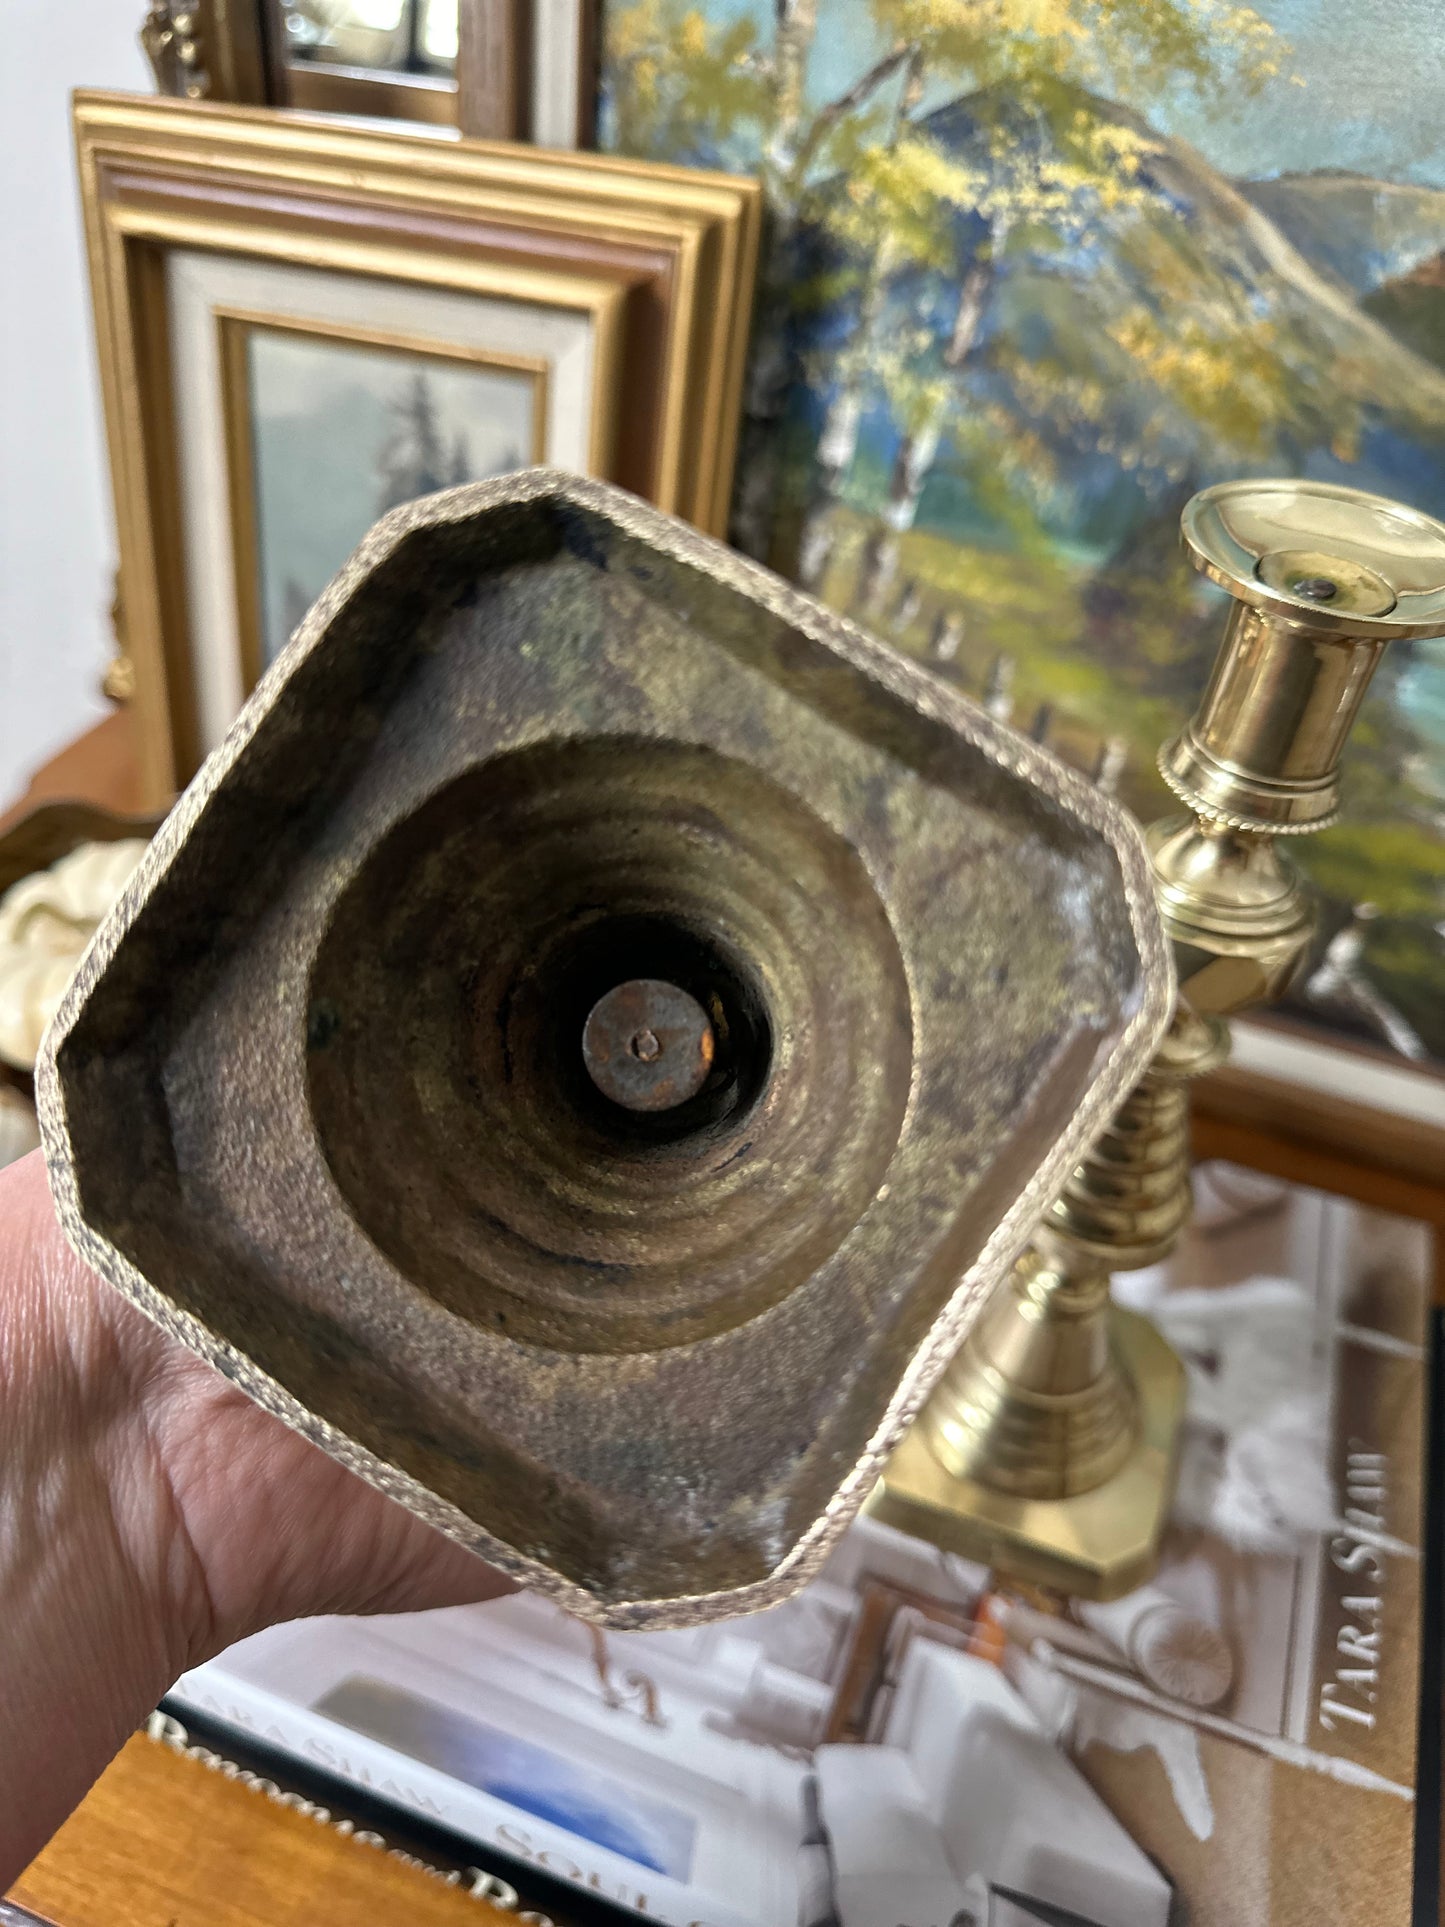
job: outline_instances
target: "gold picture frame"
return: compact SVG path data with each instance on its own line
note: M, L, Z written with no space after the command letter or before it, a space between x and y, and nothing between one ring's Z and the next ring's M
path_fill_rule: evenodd
M258 667L256 612L244 610L245 588L225 599L210 579L227 570L241 583L247 529L230 514L247 484L232 368L229 402L222 406L225 318L277 326L320 321L339 344L371 330L413 354L526 358L539 321L570 342L571 402L541 404L546 460L618 483L710 533L725 532L762 208L757 183L732 176L498 143L456 142L269 111L83 92L74 110L144 797L161 808L215 744ZM225 496L231 558L197 551L197 463L216 476L210 494ZM329 309L291 292L275 296L285 277L327 285ZM204 561L209 613L233 641L211 637L196 599ZM483 338L505 321L510 341ZM560 347L548 380L561 381Z

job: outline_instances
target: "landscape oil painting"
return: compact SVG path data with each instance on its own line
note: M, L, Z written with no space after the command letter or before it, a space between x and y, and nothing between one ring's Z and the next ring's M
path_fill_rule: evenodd
M1295 475L1353 484L1445 517L1445 41L1436 0L1260 0L1253 8L1221 0L610 0L604 26L603 144L630 155L759 173L771 219L751 354L734 539L1107 781L1146 819L1167 807L1153 759L1201 690L1221 625L1223 595L1193 575L1178 550L1178 512L1196 489L1236 476ZM1445 642L1388 651L1347 756L1342 822L1293 850L1324 897L1319 942L1287 1010L1293 1018L1428 1066L1445 1069Z
M541 458L545 369L491 356L482 359L356 340L317 330L233 321L225 359L232 378L231 435L242 464L234 492L243 509L236 543L244 609L252 610L255 668L270 662L326 584L374 522L390 508L436 490L502 473Z

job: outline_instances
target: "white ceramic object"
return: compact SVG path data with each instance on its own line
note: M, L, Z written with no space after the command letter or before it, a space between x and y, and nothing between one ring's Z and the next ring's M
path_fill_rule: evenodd
M1139 1676L1155 1690L1183 1704L1208 1708L1218 1706L1230 1690L1236 1673L1232 1648L1219 1628L1187 1608L1159 1586L1149 1585L1108 1604L1078 1603L1076 1610L1085 1624L1108 1639L1132 1663Z
M19 880L0 899L0 1058L18 1069L31 1070L44 1032L98 924L117 899L146 849L146 839L84 843L47 869Z
M40 1139L34 1106L19 1092L0 1083L0 1168L16 1161L38 1147Z
M1123 1828L1061 1747L1045 1735L1027 1704L996 1666L927 1639L916 1639L907 1651L881 1745L820 1745L814 1755L822 1816L833 1846L837 1918L843 1927L896 1927L897 1922L1022 1921L1030 1909L1008 1897L1024 1896L1038 1919L1071 1918L1123 1927L1166 1927L1174 1911L1170 1883Z

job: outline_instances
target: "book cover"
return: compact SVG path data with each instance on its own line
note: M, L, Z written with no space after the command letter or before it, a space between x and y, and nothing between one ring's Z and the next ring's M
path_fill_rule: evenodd
M855 1525L818 1581L768 1613L690 1631L606 1635L525 1594L481 1607L370 1621L318 1620L261 1634L179 1681L169 1709L219 1722L590 1901L679 1927L1169 1927L1183 1917L1198 1927L1406 1926L1433 1898L1438 1823L1438 1667L1422 1668L1422 1513L1429 1432L1429 1228L1226 1167L1207 1168L1188 1245L1169 1266L1119 1282L1151 1314L1186 1360L1191 1399L1173 1516L1160 1569L1148 1586L1104 1608L1028 1588L865 1519Z

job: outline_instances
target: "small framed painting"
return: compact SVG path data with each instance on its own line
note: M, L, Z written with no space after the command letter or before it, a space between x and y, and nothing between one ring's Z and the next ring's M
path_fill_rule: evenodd
M249 685L275 657L316 597L373 522L387 510L422 495L547 460L547 361L490 349L441 349L423 338L221 311L218 315L242 672Z
M120 594L148 801L161 808L218 742L297 622L381 513L417 496L538 463L617 482L712 533L722 533L729 499L761 204L756 184L732 177L503 144L444 142L420 133L175 101L83 94L75 110L120 550Z

